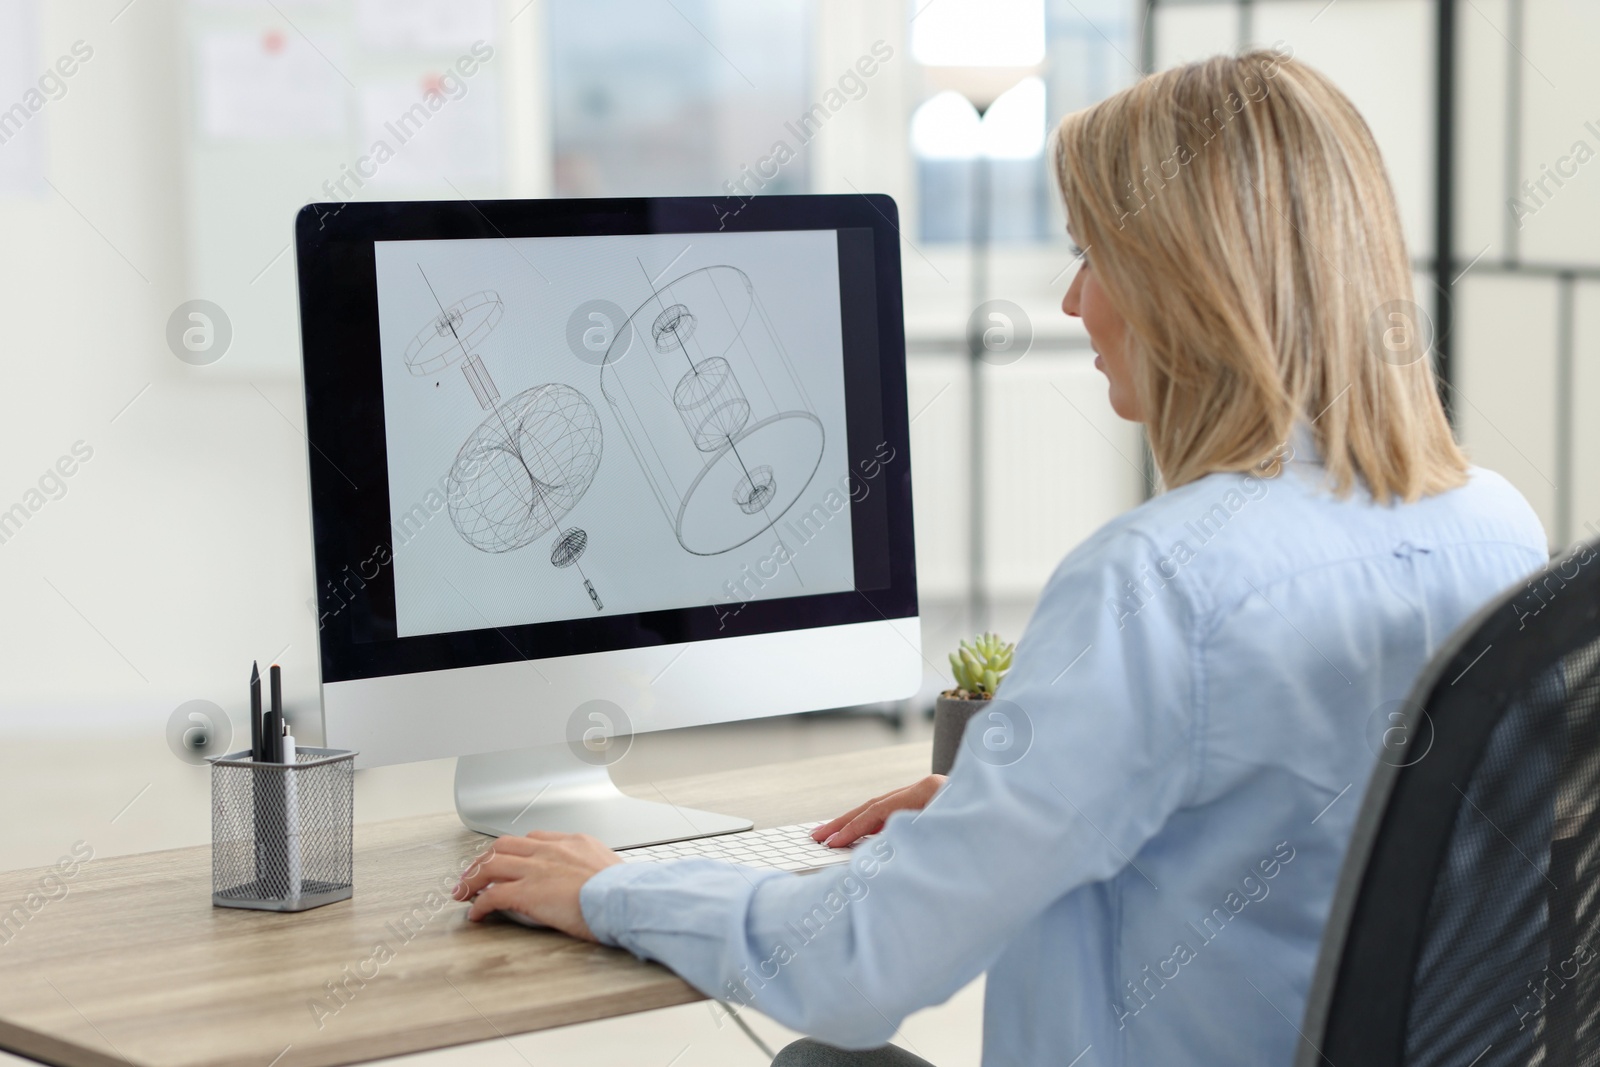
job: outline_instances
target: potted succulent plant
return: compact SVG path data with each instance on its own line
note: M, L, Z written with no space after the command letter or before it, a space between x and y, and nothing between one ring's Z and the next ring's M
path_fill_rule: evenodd
M948 774L954 762L968 721L992 699L1011 663L1015 646L992 633L984 633L970 641L961 640L958 651L949 655L956 687L939 694L935 707L932 773Z

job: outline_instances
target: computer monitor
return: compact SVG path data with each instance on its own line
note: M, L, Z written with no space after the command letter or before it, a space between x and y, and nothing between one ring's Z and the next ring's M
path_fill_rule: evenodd
M916 596L897 208L889 197L857 195L312 204L297 216L296 241L325 743L359 750L359 767L457 756L456 803L465 825L491 835L546 829L589 832L617 848L748 828L748 821L633 799L614 788L608 770L636 733L906 698L919 686L922 664Z

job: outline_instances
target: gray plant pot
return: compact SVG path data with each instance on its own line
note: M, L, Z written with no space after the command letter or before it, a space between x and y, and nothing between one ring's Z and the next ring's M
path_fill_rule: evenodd
M959 699L941 695L936 699L934 722L932 773L946 775L950 772L960 747L967 724L974 715L989 705L989 699Z

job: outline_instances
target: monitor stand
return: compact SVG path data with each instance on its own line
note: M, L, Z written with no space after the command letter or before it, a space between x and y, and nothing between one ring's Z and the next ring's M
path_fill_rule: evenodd
M593 835L612 849L639 846L747 830L753 826L751 820L635 798L622 793L612 781L607 766L585 762L565 744L459 757L455 777L455 798L458 815L468 828L490 836L522 835L533 829Z

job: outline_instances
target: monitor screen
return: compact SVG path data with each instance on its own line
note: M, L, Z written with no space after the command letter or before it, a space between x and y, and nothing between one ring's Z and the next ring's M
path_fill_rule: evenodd
M916 616L898 235L887 197L799 197L721 198L310 204L296 223L321 669L326 683Z
M837 236L831 229L775 232L378 242L375 249L397 632L400 637L569 619L597 613L626 614L854 589Z

